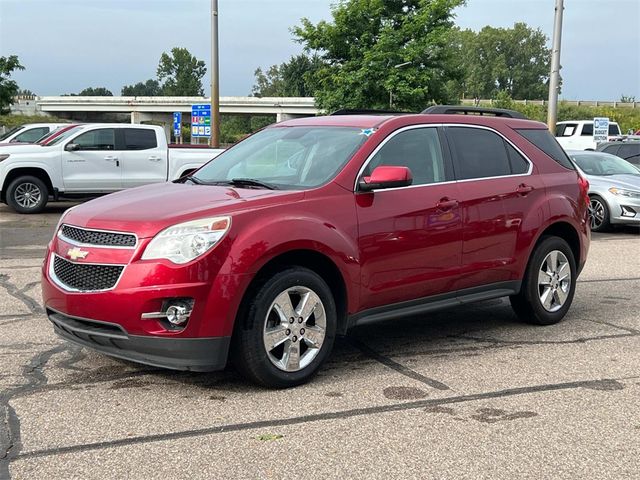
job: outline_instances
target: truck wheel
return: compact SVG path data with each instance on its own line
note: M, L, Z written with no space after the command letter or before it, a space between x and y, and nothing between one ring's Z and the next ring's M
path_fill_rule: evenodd
M591 231L596 232L603 232L609 230L610 226L610 216L609 209L605 201L600 197L596 195L590 196L590 223Z
M42 211L46 205L48 201L49 192L44 182L39 178L32 176L23 176L17 178L10 183L7 190L7 204L19 213L27 214L38 213Z
M512 308L520 319L529 323L540 325L550 325L560 322L566 314L572 302L575 290L577 276L576 271L576 265L573 253L566 241L558 237L544 237L533 253L526 271L520 293L510 297Z
M263 386L274 388L288 388L307 382L325 361L332 349L336 332L337 316L335 303L331 291L324 280L313 271L300 267L291 267L272 276L256 289L243 316L237 319L231 354L233 364L243 376Z

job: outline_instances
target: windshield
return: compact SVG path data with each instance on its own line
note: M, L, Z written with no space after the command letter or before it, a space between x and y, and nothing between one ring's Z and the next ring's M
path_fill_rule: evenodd
M640 173L633 165L622 159L616 156L604 153L593 153L591 154L574 154L572 157L578 165L587 175L602 176L620 174L640 175Z
M72 135L78 132L78 131L84 127L79 125L72 128L71 128L53 139L47 142L47 141L43 142L43 145L47 146L51 146L56 145L60 143L71 136Z
M203 183L224 183L239 179L250 179L281 189L309 189L325 184L337 174L368 137L358 128L336 127L277 127L263 130L248 138L220 155L199 170L193 181Z
M22 126L18 126L11 129L4 133L5 134L0 135L0 141L2 141L6 139L23 128Z

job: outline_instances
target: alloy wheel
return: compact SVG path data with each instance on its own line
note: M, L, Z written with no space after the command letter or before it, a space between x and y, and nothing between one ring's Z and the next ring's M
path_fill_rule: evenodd
M25 182L18 185L15 191L14 196L16 203L21 207L29 209L33 208L39 204L42 198L42 193L39 187L33 183L29 182Z
M558 250L553 250L544 259L540 267L538 275L538 292L540 301L544 309L550 312L555 312L561 309L567 300L571 287L571 268L568 259L562 251Z
M594 230L598 228L602 225L605 220L606 211L604 206L601 201L593 197L590 201L590 209L591 225L591 229Z

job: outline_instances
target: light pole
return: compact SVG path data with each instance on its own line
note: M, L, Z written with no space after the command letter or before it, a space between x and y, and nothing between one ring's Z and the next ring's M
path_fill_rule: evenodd
M219 54L218 31L218 0L211 0L211 99L211 130L210 145L215 148L219 148L220 144L220 112L219 89Z
M561 42L563 15L564 6L563 5L563 0L556 0L554 25L551 67L549 85L548 116L547 121L548 129L555 135L557 116L558 93L560 84L560 64Z
M393 68L398 69L402 68L403 67L411 65L414 62L409 61L407 62L406 62L394 65ZM391 88L389 91L389 106L390 110L393 109L393 92Z

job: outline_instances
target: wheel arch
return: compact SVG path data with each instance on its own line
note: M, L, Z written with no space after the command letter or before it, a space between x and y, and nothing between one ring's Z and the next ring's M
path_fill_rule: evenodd
M36 167L18 167L7 172L4 182L1 187L1 195L0 199L2 202L6 202L6 195L8 187L15 179L24 176L33 176L43 181L47 188L49 196L50 195L54 194L54 189L52 181L48 174L44 169Z
M582 252L580 236L577 229L573 225L567 221L560 220L549 225L542 229L537 238L529 255L529 259L544 237L553 236L563 239L568 243L572 251L577 269L583 264Z

